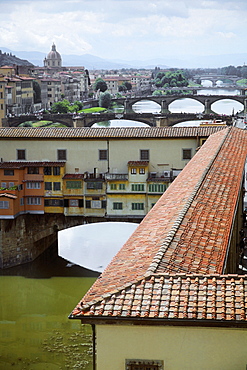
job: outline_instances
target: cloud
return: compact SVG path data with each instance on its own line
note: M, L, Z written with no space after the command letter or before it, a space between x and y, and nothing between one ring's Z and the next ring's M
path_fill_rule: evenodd
M6 47L15 51L22 50L34 50L48 52L53 41L57 46L57 50L62 54L81 54L90 53L105 58L121 58L125 59L154 57L163 57L167 55L179 55L183 53L188 53L196 55L224 53L238 53L240 47L245 45L245 32L247 24L247 2L242 0L231 1L225 0L118 0L0 0L0 47Z

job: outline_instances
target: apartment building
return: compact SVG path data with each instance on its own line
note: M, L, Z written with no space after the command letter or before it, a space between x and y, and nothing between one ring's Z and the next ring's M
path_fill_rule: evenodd
M69 216L82 216L86 218L132 219L141 220L153 206L194 155L198 149L211 133L223 129L218 127L192 128L177 128L173 127L155 128L138 128L14 128L0 128L0 177L1 189L0 218L14 218L23 213L59 213Z
M61 100L61 82L59 79L55 78L44 78L40 80L41 92L42 109L48 109L50 108L52 104Z

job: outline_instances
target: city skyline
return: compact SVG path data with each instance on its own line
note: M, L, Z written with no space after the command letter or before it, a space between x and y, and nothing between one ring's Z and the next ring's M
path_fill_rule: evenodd
M72 0L54 1L40 0L36 1L24 0L0 0L0 46L17 51L38 51L47 53L54 41L60 54L75 54L79 55L90 54L103 58L114 60L138 60L160 58L194 58L208 55L217 56L225 54L240 54L245 52L244 47L246 38L245 33L247 26L247 2L239 0L235 1L221 0L212 1L208 0L189 0L172 2L164 0L160 1L114 0Z

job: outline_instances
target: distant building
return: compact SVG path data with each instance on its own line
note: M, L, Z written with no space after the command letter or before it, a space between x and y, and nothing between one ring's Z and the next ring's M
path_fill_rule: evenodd
M56 70L61 70L62 64L62 59L60 54L56 49L56 47L54 43L53 42L52 49L48 54L46 58L45 56L44 63L44 67L49 69Z

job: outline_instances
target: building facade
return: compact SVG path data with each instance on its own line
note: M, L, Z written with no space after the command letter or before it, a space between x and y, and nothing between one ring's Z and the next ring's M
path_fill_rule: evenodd
M166 127L160 128L101 129L91 128L0 128L0 170L0 179L2 195L2 206L0 212L0 218L15 218L20 214L27 212L36 213L59 213L69 216L81 216L89 219L94 217L116 220L134 220L141 221L194 155L202 144L212 132L222 129L214 127L200 128L179 128ZM15 198L7 199L7 194L15 195ZM30 197L36 198L31 201Z

